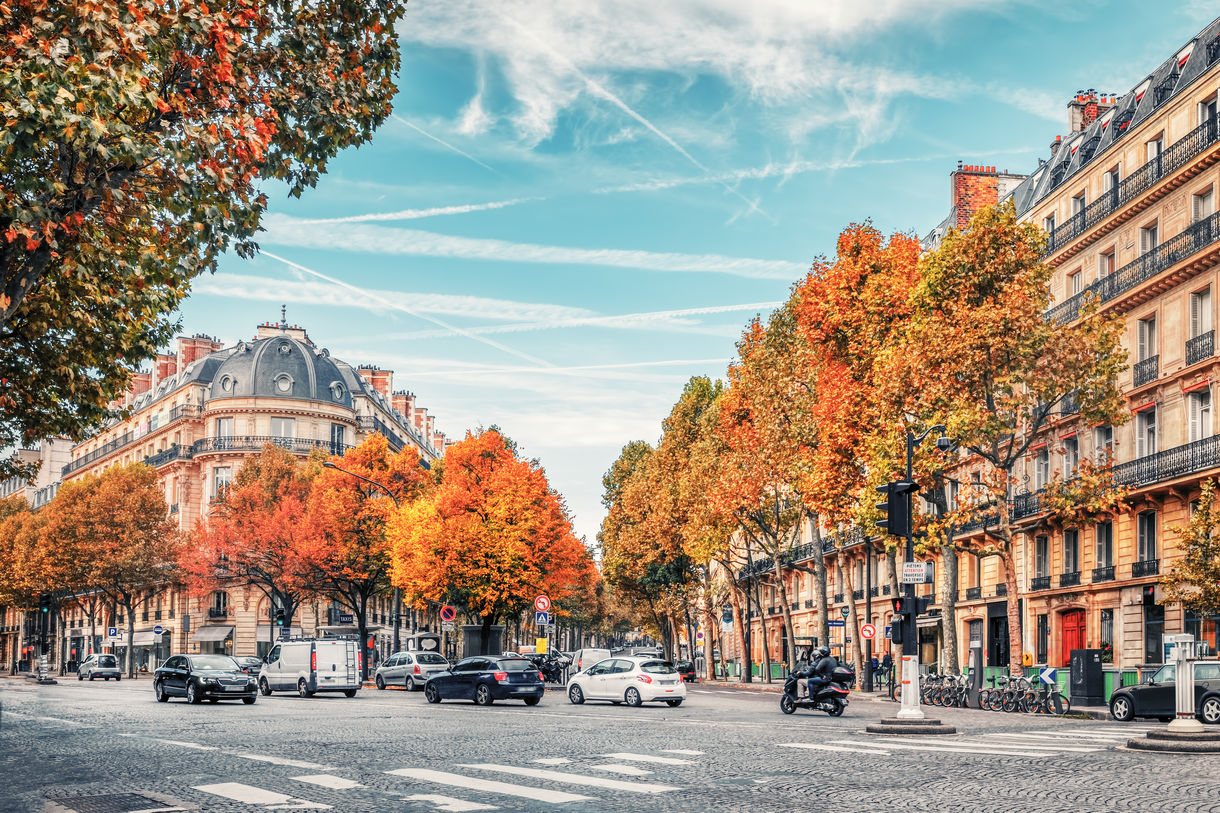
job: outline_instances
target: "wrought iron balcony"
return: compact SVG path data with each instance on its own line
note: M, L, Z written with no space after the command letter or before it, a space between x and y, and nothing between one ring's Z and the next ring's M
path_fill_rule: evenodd
M869 593L870 597L878 597L879 593L878 587L874 586L870 588Z
M1030 493L1024 493L1015 495L1012 501L1012 514L1015 519L1019 519L1038 514L1041 510L1040 502L1041 490Z
M1106 218L1146 192L1167 175L1172 174L1220 140L1216 120L1214 116L1171 145L1160 154L1146 163L1081 211L1077 213L1055 229L1048 242L1046 256L1059 250L1097 225ZM1059 177L1056 187L1075 174ZM1116 132L1122 132L1122 126L1116 122ZM1089 162L1082 162L1081 169L1087 167Z
M208 619L225 619L228 615L228 609L226 608L212 607L208 609Z
M854 600L860 600L864 598L864 591L859 589L853 591L852 595Z
M966 600L974 600L981 599L982 595L982 591L981 587L971 587L966 589Z
M1133 386L1138 387L1156 380L1159 376L1159 354L1151 356L1136 363L1133 368Z
M1059 586L1062 587L1076 586L1080 584L1080 574L1079 570L1074 572L1060 574L1059 579Z
M1173 479L1220 466L1220 434L1206 438L1119 464L1114 467L1115 481L1119 484L1136 487Z
M137 436L134 432L128 432L64 466L60 475L66 476L129 445L147 436L147 434ZM198 405L185 404L172 408L166 417L166 422L157 426L154 431L161 429L181 419L188 418L198 418L202 413L202 408Z
M193 456L191 448L180 444L172 444L174 445L147 457L143 460L146 464L155 468L161 466L178 459L189 459Z
M833 599L834 603L843 603L843 593L835 593Z
M315 449L322 449L334 455L342 455L352 446L344 444L312 439L271 436L218 436L198 440L190 447L190 454L195 455L210 452L237 451L260 451L266 444L270 443L296 453L306 454Z
M790 610L796 610L800 609L800 601L795 601L790 603Z
M1051 585L1051 578L1048 574L1047 576L1039 576L1031 578L1031 591L1036 591L1049 589Z
M1092 582L1097 583L1115 580L1115 570L1112 565L1094 568L1092 572Z
M1152 278L1220 239L1220 211L1186 228L1183 232L1112 273L1099 279L1068 299L1048 310L1045 317L1065 325L1077 318L1086 297L1095 296L1103 303L1110 301Z
M1137 561L1132 564L1132 577L1139 577L1157 575L1159 574L1159 559L1146 559L1148 560Z
M1060 402L1060 408L1061 414L1066 415L1074 414L1079 412L1079 404L1076 391L1063 396Z
M1186 362L1188 366L1210 358L1214 355L1214 330L1209 330L1187 341L1185 346Z

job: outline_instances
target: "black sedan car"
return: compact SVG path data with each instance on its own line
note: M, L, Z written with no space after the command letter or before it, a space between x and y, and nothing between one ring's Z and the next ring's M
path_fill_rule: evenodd
M1136 717L1154 717L1166 721L1172 720L1176 710L1176 664L1166 664L1144 682L1120 688L1113 693L1110 702L1111 715L1117 720L1127 722ZM1209 724L1220 724L1220 661L1210 660L1199 660L1194 665L1196 716L1203 722Z
M256 657L246 656L236 656L232 658L244 672L250 675L257 677L259 674L263 664L262 659Z
M244 671L232 657L220 655L189 655L181 654L172 656L155 670L153 678L154 693L158 702L167 702L170 697L180 696L185 698L188 703L197 704L205 699L213 703L223 699L240 699L248 705L256 702L258 690L255 678Z
M495 700L520 699L530 706L537 705L542 698L545 690L544 678L535 665L521 657L474 656L457 662L444 671L434 674L425 685L425 697L429 703L438 703L445 699L473 700L478 705L491 705Z
M673 662L675 668L685 682L692 683L697 681L697 675L695 665L691 660L677 660Z

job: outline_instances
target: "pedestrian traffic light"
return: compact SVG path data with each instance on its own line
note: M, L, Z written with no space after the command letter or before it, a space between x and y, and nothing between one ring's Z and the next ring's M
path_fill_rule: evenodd
M51 598L50 594L39 594L39 609L41 613L49 613L51 608Z
M910 611L909 603L904 597L897 597L892 599L893 613L891 620L890 638L892 645L901 646L904 641L904 630L908 619L908 615Z
M898 480L876 487L877 491L884 495L884 499L876 503L876 508L884 513L883 517L876 521L877 526L884 532L894 536L905 537L909 535L911 530L911 493L917 489L917 484L907 480Z

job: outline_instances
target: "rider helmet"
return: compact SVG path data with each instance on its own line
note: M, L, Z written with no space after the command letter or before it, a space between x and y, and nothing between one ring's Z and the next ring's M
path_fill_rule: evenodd
M816 652L817 657L822 658L829 656L830 652L830 647L823 645L818 648Z

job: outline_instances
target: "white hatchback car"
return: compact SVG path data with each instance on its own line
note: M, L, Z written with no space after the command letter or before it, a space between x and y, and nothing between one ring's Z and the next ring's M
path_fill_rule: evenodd
M583 703L587 700L603 700L637 706L644 702L664 702L671 707L680 706L686 696L686 686L672 662L652 657L616 657L602 660L573 676L568 683L568 699L574 704Z

